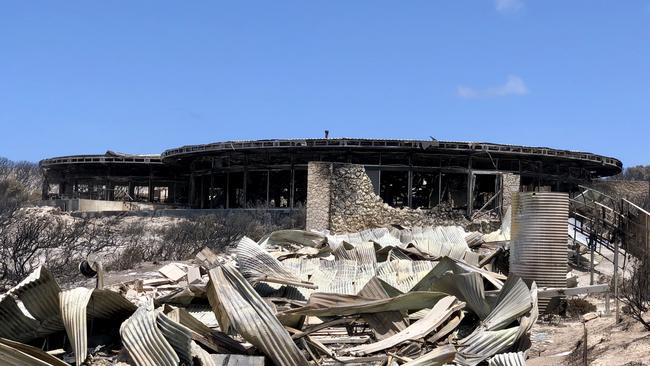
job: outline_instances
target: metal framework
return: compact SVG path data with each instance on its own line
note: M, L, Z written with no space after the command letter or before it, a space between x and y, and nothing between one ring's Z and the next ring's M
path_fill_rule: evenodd
M484 152L517 155L534 155L578 160L583 162L590 161L605 166L611 166L614 170L622 168L622 163L617 159L590 153L555 149L544 147L530 147L515 145L469 142L454 142L431 140L395 140L373 139L356 139L342 138L340 139L296 139L274 140L240 141L220 142L197 145L189 145L164 151L162 155L163 159L175 158L190 154L209 152L269 148L375 148L388 149L392 148L403 149L432 149L463 152Z
M650 213L642 208L624 198L619 200L591 188L580 186L582 191L570 200L571 206L570 215L574 220L571 227L576 238L576 233L580 233L588 238L588 245L590 252L590 284L594 285L594 252L602 253L603 246L615 254L612 260L603 255L606 260L612 262L614 269L613 273L614 293L616 304L616 317L618 322L618 294L619 269L625 270L628 254L640 258L650 254ZM623 263L621 266L619 256L623 256Z
M485 143L453 142L430 140L343 139L299 139L220 142L202 145L190 145L164 151L161 155L132 155L110 152L103 155L85 155L53 158L40 161L48 184L60 184L67 195L76 191L69 188L78 184L98 187L105 192L111 192L114 186L127 184L131 199L134 193L133 186L147 185L150 192L156 187L166 187L174 198L173 202L196 208L243 208L257 203L278 208L292 208L306 199L306 172L308 161L318 161L363 164L372 177L378 193L395 205L426 208L434 203L439 204L452 190L456 205L467 210L468 214L488 203L495 207L496 201L490 199L501 190L499 176L504 173L519 174L528 191L547 185L558 191L571 191L579 184L595 177L612 175L621 172L622 164L616 159L589 153L534 147ZM431 197L426 205L417 194L425 194ZM48 197L49 188L44 186L44 198ZM273 197L277 190L284 192L281 196ZM105 199L112 199L109 194L104 194Z

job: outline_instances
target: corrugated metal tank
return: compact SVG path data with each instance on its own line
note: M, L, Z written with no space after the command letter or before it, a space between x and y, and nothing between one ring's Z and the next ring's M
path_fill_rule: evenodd
M539 287L566 287L568 219L569 203L568 194L552 192L519 192L513 195L512 206L512 220L510 258L510 274L516 274L528 282L535 281ZM540 311L544 311L550 299L540 299L539 303Z

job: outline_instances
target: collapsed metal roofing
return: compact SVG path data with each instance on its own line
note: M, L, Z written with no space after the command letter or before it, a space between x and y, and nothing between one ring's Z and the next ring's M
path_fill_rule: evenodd
M84 363L97 352L89 346L93 323L103 319L108 330L114 329L125 356L119 360L137 366L180 365L229 365L233 362L258 365L262 356L277 365L305 366L314 361L318 364L345 363L384 364L390 358L403 365L476 365L485 360L495 365L516 362L523 357L516 353L495 357L499 353L526 351L519 341L528 334L538 315L536 286L528 287L520 278L505 276L465 262L462 257L471 250L460 240L468 236L455 227L440 228L382 229L333 237L330 245L327 235L295 230L272 233L257 243L244 237L232 252L233 258L219 262L205 248L201 253L204 275L198 282L176 287L170 292L145 294L142 280L134 280L129 290L139 295L128 300L122 292L126 284L121 283L118 290L78 288L62 290L46 268L40 267L2 297L0 312L0 336L0 354L20 365L66 365L43 350L18 342L30 342L65 332L76 365ZM183 277L161 269L167 280L159 283L181 282ZM454 250L440 250L455 245L462 247L456 258L448 257ZM205 316L205 306L209 306L216 322Z

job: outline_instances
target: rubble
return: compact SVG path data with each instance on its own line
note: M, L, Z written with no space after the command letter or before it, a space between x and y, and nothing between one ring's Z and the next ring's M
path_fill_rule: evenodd
M14 365L169 365L325 365L340 364L395 365L516 365L525 364L527 337L538 316L536 284L529 288L521 279L494 272L490 256L471 250L480 246L484 239L457 226L441 227L381 228L340 235L292 230L271 233L258 242L243 237L231 253L216 253L207 248L200 251L193 262L162 264L158 270L126 282L106 284L103 289L76 288L62 289L43 265L0 298L0 357Z
M177 282L182 278L186 276L186 272L181 269L177 264L171 263L166 265L159 269L159 272L169 279L169 280L173 282Z

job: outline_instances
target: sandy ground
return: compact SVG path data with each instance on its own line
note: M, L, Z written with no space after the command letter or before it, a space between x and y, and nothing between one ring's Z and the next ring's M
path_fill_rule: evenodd
M646 331L641 325L621 312L621 322L616 325L614 313L614 302L612 298L610 305L612 313L608 316L605 312L605 296L601 294L585 296L579 296L596 305L600 317L583 324L579 318L569 319L557 317L542 319L532 328L531 340L532 346L528 354L529 358L526 365L584 365L583 357L584 351L582 340L584 336L585 326L587 333L587 364L596 366L635 365L650 365L650 332ZM604 258L613 259L613 253L603 250L602 256L596 255L598 263L595 267L594 276L596 284L609 282L614 271L612 263ZM589 285L590 277L588 269L572 266L572 274L577 276L579 286Z
M624 316L621 323L615 324L614 315L600 317L585 323L587 334L587 355L588 365L650 365L650 332L646 331L641 325ZM557 322L540 322L534 327L531 336L533 345L529 352L529 359L526 365L582 365L584 326L579 320Z

